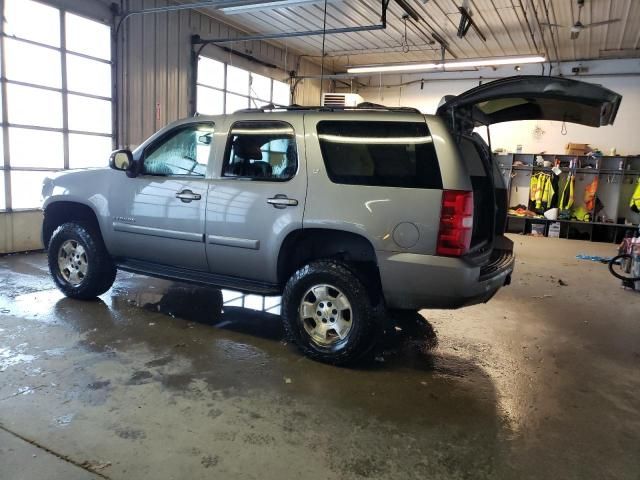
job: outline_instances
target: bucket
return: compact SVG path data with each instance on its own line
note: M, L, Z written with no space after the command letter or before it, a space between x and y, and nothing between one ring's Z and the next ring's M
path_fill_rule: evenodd
M548 219L549 220L554 220L554 221L558 219L559 212L559 208L553 208L544 212L544 217Z

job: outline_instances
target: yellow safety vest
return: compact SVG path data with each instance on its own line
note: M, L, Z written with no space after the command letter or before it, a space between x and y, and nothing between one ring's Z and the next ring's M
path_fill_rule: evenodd
M640 178L639 176L636 187L632 196L631 195L630 203L630 207L634 212L639 213L640 213Z
M550 175L543 173L532 175L530 186L530 200L535 203L535 209L541 209L543 205L548 206L555 192L552 183Z
M573 206L574 200L574 190L575 176L569 175L565 184L563 187L562 192L560 196L559 205L560 210L569 210Z

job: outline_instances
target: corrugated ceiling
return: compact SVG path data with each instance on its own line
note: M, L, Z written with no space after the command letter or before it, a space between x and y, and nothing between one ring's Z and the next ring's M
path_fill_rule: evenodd
M460 15L458 8L463 0L406 0L423 17L420 22L407 21L407 41L409 52L402 52L405 24L402 18L404 10L391 0L387 17L387 30L329 35L326 39L327 64L335 72L343 71L346 65L358 65L433 60L440 59L441 51L438 43L434 43L433 32L448 43L447 58L471 58L542 53L552 60L580 60L605 58L640 57L640 0L585 0L581 20L584 24L613 19L621 19L617 23L589 28L582 31L578 39L570 40L570 28L550 27L541 24L548 23L570 26L577 21L578 10L576 0L469 0L474 20L486 38L485 43L472 28L462 40L456 36ZM217 10L209 9L210 14L250 33L270 33L322 29L324 1L313 3L227 15ZM380 22L381 2L376 0L330 0L327 9L327 28L369 25ZM277 40L293 50L306 55L319 57L322 50L322 36Z

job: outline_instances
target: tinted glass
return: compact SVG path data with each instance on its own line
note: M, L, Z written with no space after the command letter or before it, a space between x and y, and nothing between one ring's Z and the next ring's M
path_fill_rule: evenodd
M229 139L223 172L224 177L239 177L260 180L283 181L291 178L296 174L298 163L294 132L292 127L288 124L283 122L237 122L232 128Z
M157 175L176 175L205 176L213 134L213 125L194 125L181 128L171 133L169 137L150 147L145 151L144 162L144 174Z
M323 158L330 179L336 183L396 187L442 189L442 182L437 158L430 133L425 123L419 122L342 121L323 121L318 123L317 129Z

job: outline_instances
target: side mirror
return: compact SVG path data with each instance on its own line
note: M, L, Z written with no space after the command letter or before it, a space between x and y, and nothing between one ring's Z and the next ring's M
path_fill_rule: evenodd
M130 171L133 166L134 161L133 160L132 151L125 149L121 149L113 152L112 153L109 160L109 164L112 169L123 171Z

